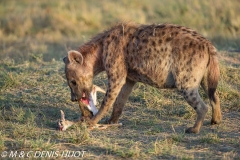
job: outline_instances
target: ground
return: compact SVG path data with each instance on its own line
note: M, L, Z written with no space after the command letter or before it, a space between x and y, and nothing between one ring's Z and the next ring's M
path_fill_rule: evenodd
M221 80L219 86L219 94L221 99L223 115L223 122L219 125L210 125L211 114L211 108L209 111L202 128L200 134L185 134L184 129L192 125L191 123L195 118L195 112L175 90L158 90L140 83L136 85L124 109L123 114L119 121L125 125L120 128L110 128L106 130L95 130L88 132L84 127L78 126L73 127L65 132L60 132L55 130L56 122L60 117L60 109L65 110L66 118L70 120L77 119L79 115L79 110L78 105L70 101L70 93L64 75L64 66L62 62L58 61L47 62L37 61L33 63L27 62L17 65L10 60L1 61L2 78L1 81L1 117L0 122L1 132L0 147L1 151L53 151L86 151L84 157L88 159L99 159L140 158L183 159L217 158L230 159L240 157L240 133L239 90L240 60L239 53L220 52L221 68ZM94 83L106 89L106 76L104 73L94 79ZM205 101L207 101L206 95L201 91ZM103 99L103 95L99 94L99 99Z

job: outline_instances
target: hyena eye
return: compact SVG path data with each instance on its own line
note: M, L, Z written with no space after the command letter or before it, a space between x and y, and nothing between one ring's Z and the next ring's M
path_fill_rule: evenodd
M72 85L76 86L76 84L77 84L75 80L73 80L71 81Z

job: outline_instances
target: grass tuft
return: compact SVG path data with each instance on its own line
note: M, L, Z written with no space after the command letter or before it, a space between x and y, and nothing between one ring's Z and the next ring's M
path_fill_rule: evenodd
M69 143L78 144L84 144L89 142L90 140L89 130L85 127L87 126L80 125L82 126L77 126L70 132L68 132L68 138L67 138Z
M209 133L207 134L201 138L200 142L202 143L215 144L220 142L220 138L219 138L218 134L214 133Z
M16 79L17 75L15 73L11 72L4 72L4 71L0 73L1 78L0 82L0 86L1 90L9 88L14 88L20 84L17 78Z
M1 130L0 132L0 151L3 151L5 148L5 143L4 145L6 137L2 132Z

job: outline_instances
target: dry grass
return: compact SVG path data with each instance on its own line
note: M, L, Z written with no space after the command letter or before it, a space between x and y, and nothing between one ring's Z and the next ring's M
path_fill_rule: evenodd
M127 103L120 121L125 125L121 128L112 128L107 130L101 131L96 130L89 132L83 127L79 126L75 126L65 132L60 132L55 130L56 122L60 117L60 109L65 110L66 118L72 120L78 118L79 112L77 104L70 102L68 87L64 78L63 69L63 63L58 61L52 62L27 62L17 65L11 61L6 60L1 62L1 69L3 76L8 78L1 79L1 84L0 105L1 111L0 122L1 132L0 147L1 151L7 150L30 151L28 150L41 151L52 150L57 151L72 150L76 150L80 149L86 151L85 157L91 158L107 159L126 158L143 158L178 159L213 158L237 158L239 154L240 141L239 136L239 107L239 100L240 96L239 91L239 71L239 67L226 66L223 61L221 66L222 76L219 87L219 94L221 98L224 119L222 124L214 126L210 125L211 114L209 112L200 134L196 135L183 133L185 129L193 124L195 117L195 112L183 99L175 90L160 90L141 84L137 84ZM106 88L106 74L102 74L95 78L94 83ZM17 79L17 83L12 83L13 79ZM101 100L104 95L100 95Z
M124 158L135 159L238 159L240 155L240 126L240 72L239 35L240 17L239 2L235 0L226 2L222 0L214 1L203 1L191 0L170 1L164 0L160 2L156 0L150 1L125 1L70 1L31 1L27 0L21 1L5 1L0 2L0 109L0 153L13 150L18 151L86 151L84 157L88 159L120 159ZM118 21L135 21L139 23L160 23L167 22L181 24L195 29L212 40L220 51L221 80L219 84L219 92L223 114L223 121L221 125L210 126L211 113L210 109L200 134L196 135L183 133L185 129L193 124L196 116L194 111L175 90L158 90L140 83L136 85L127 103L120 121L125 125L121 128L113 128L102 131L95 130L90 132L82 126L74 126L65 132L59 132L55 130L56 122L60 117L60 109L64 110L67 120L77 119L80 113L77 104L71 102L69 89L64 78L62 57L66 55L66 50L76 47L93 35L107 28ZM94 83L106 88L107 81L105 73L94 78ZM205 94L200 90L203 100L208 102ZM100 95L101 100L104 95Z

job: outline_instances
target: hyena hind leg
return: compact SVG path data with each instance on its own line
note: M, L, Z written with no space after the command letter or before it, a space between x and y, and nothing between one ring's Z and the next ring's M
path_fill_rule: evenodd
M197 118L195 123L193 127L188 128L186 131L186 133L199 133L200 129L202 125L206 114L208 110L208 108L206 104L203 101L200 96L198 92L198 89L183 89L182 92L185 99L188 103L190 105L191 105L196 112L197 114Z
M216 90L209 90L208 87L207 82L203 80L201 84L202 87L205 92L208 96L210 101L210 104L212 108L212 117L211 122L212 126L214 124L219 124L221 122L222 118L221 110L220 105L220 100L216 92Z

